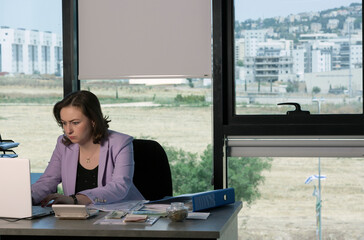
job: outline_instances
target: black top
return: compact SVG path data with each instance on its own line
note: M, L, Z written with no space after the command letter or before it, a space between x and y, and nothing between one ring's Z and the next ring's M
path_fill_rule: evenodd
M91 170L85 169L78 161L77 173L76 184L75 193L77 193L84 190L95 188L97 187L98 171L98 166L95 168Z

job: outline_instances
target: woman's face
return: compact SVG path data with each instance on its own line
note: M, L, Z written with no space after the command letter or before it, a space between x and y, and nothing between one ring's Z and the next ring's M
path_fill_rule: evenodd
M71 106L61 108L60 115L62 124L64 132L69 139L73 143L77 143L80 145L87 143L92 140L92 123L90 119L83 114L80 108Z

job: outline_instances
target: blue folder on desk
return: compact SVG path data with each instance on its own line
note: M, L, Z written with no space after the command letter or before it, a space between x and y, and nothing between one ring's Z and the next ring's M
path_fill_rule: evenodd
M234 188L227 188L225 189L221 189L202 192L190 194L185 194L173 197L165 198L159 200L153 201L148 202L147 204L169 204L172 202L184 202L186 206L188 206L193 212L200 211L228 204L235 203L235 195Z

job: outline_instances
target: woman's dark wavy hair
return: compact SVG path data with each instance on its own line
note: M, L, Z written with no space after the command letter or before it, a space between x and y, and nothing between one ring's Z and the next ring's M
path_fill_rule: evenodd
M103 115L100 103L97 97L92 93L88 91L82 90L75 92L71 93L64 97L64 99L58 102L54 105L53 112L55 118L59 126L63 128L63 125L61 120L60 113L61 109L65 107L71 106L80 108L83 114L96 124L94 126L92 129L93 143L100 143L103 138L107 137L108 133L109 123L108 117ZM68 146L72 143L65 135L62 142Z

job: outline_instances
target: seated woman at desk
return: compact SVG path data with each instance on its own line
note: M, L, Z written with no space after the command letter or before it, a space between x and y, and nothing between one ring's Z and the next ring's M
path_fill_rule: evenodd
M134 167L132 137L125 134L109 130L109 122L108 118L103 116L98 98L92 93L88 91L79 91L70 94L61 101L55 104L53 111L55 118L59 125L63 128L64 134L58 137L56 146L50 161L45 171L38 181L32 185L32 194L33 204L40 204L44 207L50 204L108 204L125 200L140 200L144 199L142 195L138 190L133 183L133 179ZM56 193L58 184L62 182L64 195Z

